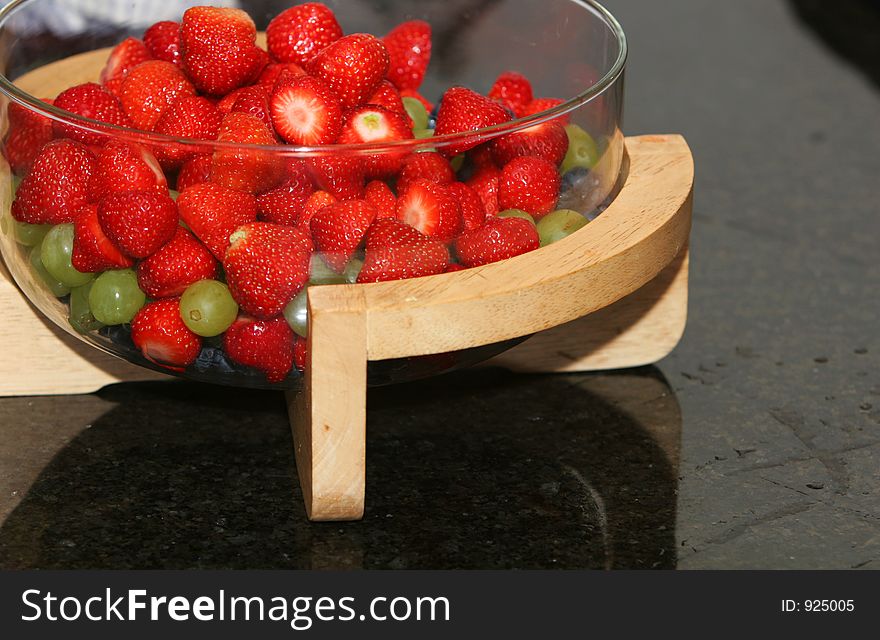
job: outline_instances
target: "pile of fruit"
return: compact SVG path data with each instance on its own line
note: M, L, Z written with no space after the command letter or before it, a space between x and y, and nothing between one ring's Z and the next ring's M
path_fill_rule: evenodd
M46 103L92 120L169 137L138 138L137 133L54 122L12 103L3 153L18 179L12 210L18 242L30 249L31 266L58 298L68 297L71 324L82 333L120 326L149 361L180 371L192 365L209 345L239 365L260 369L271 383L283 381L294 367L304 368L307 324L305 288L310 284L367 283L433 275L510 258L566 236L588 222L579 212L556 209L567 172L587 172L597 160L596 142L582 129L562 117L494 138L459 136L453 142L416 152L404 141L471 132L553 108L562 100L534 97L529 80L516 72L501 73L486 96L464 87L448 88L435 107L418 92L431 56L431 27L423 21L406 21L381 38L361 33L345 35L330 8L311 2L284 10L266 28L267 51L258 45L255 24L243 10L207 7L190 8L179 22L158 22L139 39L128 38L113 49L97 83L74 85ZM295 148L340 145L317 153L303 154ZM373 144L372 153L352 153L351 145Z

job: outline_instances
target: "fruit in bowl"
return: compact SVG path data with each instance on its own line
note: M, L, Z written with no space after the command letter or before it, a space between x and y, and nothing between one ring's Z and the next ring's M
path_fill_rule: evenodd
M516 69L502 70L487 87L445 86L428 94L422 85L432 65L432 25L424 20L406 20L382 34L343 31L338 15L321 3L306 3L286 9L268 22L264 46L254 20L243 10L208 6L190 8L175 21L163 20L113 46L91 81L74 84L45 99L49 113L12 102L3 153L17 179L10 211L21 252L27 252L32 275L66 306L70 325L77 331L139 352L144 361L173 372L259 372L269 384L284 384L305 363L306 287L333 284L364 284L437 275L512 258L568 236L597 214L610 190L595 189L598 162L618 153L617 143L574 122L562 98L545 97ZM584 192L602 192L588 207L567 204L586 201ZM617 173L613 159L602 180Z

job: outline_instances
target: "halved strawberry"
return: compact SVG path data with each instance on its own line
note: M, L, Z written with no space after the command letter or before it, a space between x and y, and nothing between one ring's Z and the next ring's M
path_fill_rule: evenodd
M565 156L569 143L568 136L563 125L557 120L551 120L522 130L510 133L493 140L490 144L491 151L495 162L500 166L504 166L517 157L532 156L542 158L557 168Z
M462 218L463 230L468 231L482 226L486 220L486 216L482 201L476 192L471 188L465 184L460 182L454 182L445 186L447 190L453 195L458 203L461 213Z
M316 78L304 75L292 78L277 88L272 96L270 103L270 113L272 121L279 136L289 143L306 146L330 144L336 141L342 126L342 110L339 100L324 82Z
M443 186L427 180L420 179L410 182L399 195L396 212L397 219L407 223L425 235L446 242L451 240L460 232L462 225L461 212L456 198Z
M214 279L217 275L217 261L208 248L183 227L178 227L173 238L148 257L139 263L137 270L138 286L151 298L160 298L181 296L189 285L203 279Z
M320 51L309 61L307 71L323 80L338 97L344 110L363 104L375 91L386 75L389 65L388 51L383 43L372 35L360 33L345 36L333 42Z
M213 162L213 158L211 154L197 156L185 162L178 173L176 184L176 190L181 193L194 185L210 181Z
M500 211L498 196L500 174L500 170L493 165L487 165L482 168L477 170L466 182L467 186L474 190L480 198L487 217L497 215Z
M137 258L144 258L152 254L173 237L178 226L178 209L173 200L167 195L161 195L153 191L129 191L112 193L103 199L98 206L98 220L107 237L126 255Z
M502 210L514 208L523 210L531 214L538 220L555 209L559 194L560 178L557 168L541 158L529 157L519 157L507 164L504 168L499 179L498 202Z
M30 169L43 147L53 139L53 126L51 120L11 101L8 108L9 126L9 133L3 144L3 153L15 174L20 176L26 174ZM43 100L49 104L53 104L51 100Z
M352 200L360 198L363 194L365 178L365 169L362 157L337 154L329 154L310 158L307 162L312 177L316 184L339 200Z
M420 20L411 20L398 25L383 38L383 42L388 50L390 61L388 73L388 79L399 89L408 89L415 90L419 88L424 78L426 70L430 61L432 45L431 38L432 34L431 27L427 22Z
M135 127L148 131L153 131L165 110L182 95L196 95L196 90L180 69L172 63L156 60L152 60L143 63L132 69L127 73L119 90L119 97L123 108Z
M120 101L112 94L99 84L93 83L86 83L71 87L58 95L54 102L55 106L81 116L116 126L129 127L133 124L124 111ZM68 137L90 145L99 145L104 143L109 139L107 135L86 130L82 128L56 121L53 126L56 137Z
M193 363L197 359L202 347L202 339L187 327L180 316L179 299L173 298L148 303L137 312L131 323L131 338L135 345L148 360L164 367L179 371Z
M377 210L377 219L394 218L396 211L397 198L389 186L383 181L375 180L368 183L365 188L364 195L364 199L373 205Z
M248 149L243 148L218 148L213 155L212 180L227 187L251 193L259 193L272 188L282 179L284 167L280 157L270 152L252 149ZM277 142L275 136L261 120L247 113L232 112L223 118L217 141L250 145L271 145Z
M168 196L168 186L167 181L154 155L145 147L116 140L111 140L97 153L97 163L89 184L91 199L96 203L111 193L130 191L151 191L164 196Z
M270 320L256 320L243 315L224 334L224 350L234 362L262 371L270 383L281 383L293 368L295 335L283 317Z
M474 131L506 122L512 119L509 111L496 102L469 89L462 87L452 87L445 92L442 98L438 112L435 132L435 136ZM453 156L472 148L482 141L477 137L448 147L444 147L442 151L446 156Z
M361 200L333 203L312 216L310 227L316 247L324 261L337 273L341 273L362 241L368 229L375 219L377 212L374 206Z
M367 105L374 105L383 107L389 111L402 115L407 123L408 127L412 129L413 123L403 104L401 94L389 80L383 80L375 91L367 100Z
M192 231L211 251L217 258L222 260L229 245L229 237L239 226L257 221L257 206L255 198L249 194L234 190L212 182L203 182L190 187L181 192L177 201L180 217Z
M396 220L384 219L374 223L367 235L364 264L358 276L358 283L365 283L405 279L433 275L444 272L449 262L449 253L444 243L427 237L408 225Z
M440 184L449 184L455 180L455 173L448 159L436 152L421 152L410 155L405 161L397 180L397 189L399 193L405 190L410 183L419 179L423 179Z
M345 122L339 135L338 144L363 144L396 142L413 138L412 130L402 115L379 106L367 105L348 111L345 116ZM389 178L400 171L406 151L394 152L389 151L363 157L366 178Z
M520 113L533 99L533 91L530 81L520 73L508 71L499 75L488 93L488 97L499 102L507 107L515 114Z
M278 188L265 192L257 197L257 204L259 212L260 220L288 226L295 226L302 212L304 205L314 190L314 187L310 179L303 180L300 176L294 176Z
M311 233L310 226L311 220L314 215L326 207L339 201L327 191L319 190L311 194L304 203L294 225L308 233Z
M46 144L35 159L31 170L19 185L11 211L15 220L32 224L56 224L73 221L78 213L90 200L88 185L96 165L95 156L81 143L67 139L59 139Z
M172 21L160 21L149 27L144 33L143 42L153 58L179 65L181 60L180 49L180 24Z
M230 243L223 262L230 293L244 311L258 318L266 319L279 315L287 304L302 290L309 279L312 244L307 234L296 228L268 223L256 222L239 227L230 237Z
M513 217L503 218L493 217L482 227L464 233L456 240L455 249L461 263L468 268L499 261L537 249L540 245L538 233L534 225L528 220Z
M292 62L302 65L309 61L315 54L343 36L343 31L331 10L323 4L310 2L289 8L277 15L269 24L266 30L269 51L275 59L281 62Z
M256 84L260 86L266 91L267 95L271 96L275 89L277 83L282 74L286 74L290 78L306 75L305 71L300 65L291 62L289 63L271 63L267 65L257 80Z
M156 132L170 137L210 141L216 140L223 117L216 105L205 97L185 95L180 97L163 112L156 125ZM155 146L155 155L164 168L171 170L180 166L189 159L201 153L210 153L210 147L168 143Z
M74 224L74 238L71 259L71 263L76 270L85 273L95 273L111 269L127 268L133 264L133 260L121 252L106 235L100 225L96 205L91 204L83 207L77 215Z
M114 47L105 66L100 73L100 80L103 85L122 78L133 68L153 58L151 53L142 41L130 36Z

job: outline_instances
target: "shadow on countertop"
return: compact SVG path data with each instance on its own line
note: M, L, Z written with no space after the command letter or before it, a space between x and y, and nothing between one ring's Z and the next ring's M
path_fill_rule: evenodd
M362 523L310 523L305 519L293 461L291 437L281 394L178 383L123 384L103 390L100 399L115 404L49 461L25 497L0 527L0 568L670 568L676 566L675 515L681 416L673 392L655 368L603 375L522 376L497 369L469 371L423 382L371 391L368 430L367 510Z

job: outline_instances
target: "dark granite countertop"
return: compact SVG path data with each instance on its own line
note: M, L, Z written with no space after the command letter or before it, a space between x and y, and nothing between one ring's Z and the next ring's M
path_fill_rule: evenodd
M543 567L818 568L880 567L880 399L878 157L880 130L876 36L880 13L876 2L853 0L832 16L812 0L730 2L607 0L629 34L631 49L627 78L627 133L682 132L694 150L697 172L689 327L678 350L655 367L596 375L524 376L487 368L369 393L367 515L362 523L307 523L296 484L289 427L280 395L179 383L123 384L86 397L0 399L0 567L539 568Z

